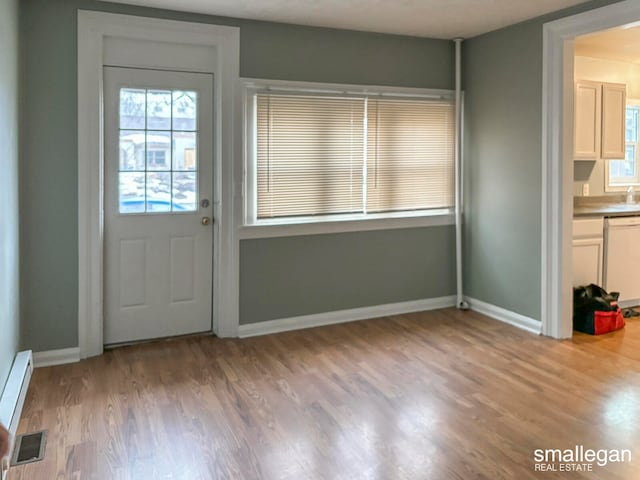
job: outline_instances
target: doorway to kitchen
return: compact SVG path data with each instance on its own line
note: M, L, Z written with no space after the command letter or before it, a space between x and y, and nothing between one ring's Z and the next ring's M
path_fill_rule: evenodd
M573 285L573 258L572 225L574 210L574 161L576 153L574 123L575 107L586 98L574 95L576 77L575 73L576 41L579 37L623 26L634 27L640 19L640 4L633 1L625 1L544 24L543 33L543 143L542 176L543 180L542 199L542 333L557 338L570 338L573 332L572 315Z

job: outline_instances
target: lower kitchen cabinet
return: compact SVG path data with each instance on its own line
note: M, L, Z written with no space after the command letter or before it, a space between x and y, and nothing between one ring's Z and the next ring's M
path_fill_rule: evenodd
M586 219L573 219L573 285L576 286L594 283L598 285L602 285L603 275L603 256L604 250L603 231L604 225L603 218L590 218Z

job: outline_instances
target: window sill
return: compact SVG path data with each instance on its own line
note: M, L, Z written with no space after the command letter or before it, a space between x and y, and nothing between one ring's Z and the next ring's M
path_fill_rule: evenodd
M280 221L264 221L258 224L243 225L239 229L239 239L246 239L269 238L279 237L354 232L393 229L414 228L453 225L455 221L455 215L451 209L443 209L426 213L422 212L409 214L405 213L390 216L386 215L378 217L369 216L360 218L352 216L346 216L341 219L335 218L319 220L315 218L284 222Z
M606 193L613 192L625 192L630 188L628 187L632 187L635 189L639 187L640 187L640 183L631 183L631 182L627 184L605 184L605 191Z

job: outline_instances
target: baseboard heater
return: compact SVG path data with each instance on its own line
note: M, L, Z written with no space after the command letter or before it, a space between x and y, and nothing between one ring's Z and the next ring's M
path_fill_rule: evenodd
M8 378L0 399L0 420L7 428L14 438L17 430L29 384L33 371L33 361L32 350L19 352L16 356ZM5 480L8 468L8 458L2 461L1 470L1 480ZM11 458L11 451L9 457Z

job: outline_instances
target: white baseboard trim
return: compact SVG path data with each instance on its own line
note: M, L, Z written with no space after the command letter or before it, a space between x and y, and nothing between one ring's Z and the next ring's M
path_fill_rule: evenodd
M59 365L80 362L80 352L79 347L70 348L37 352L33 354L35 368Z
M244 338L261 335L341 323L401 314L422 311L432 310L451 307L455 306L456 296L442 297L395 303L320 313L273 320L239 326L239 337Z
M470 297L465 297L466 300L469 304L471 309L494 319L511 325L538 335L540 335L542 323L536 320L492 304L487 303Z
M0 399L0 421L9 431L14 438L15 436L21 416L23 407L33 370L33 359L32 352L29 350L17 353ZM8 463L5 457L0 466L1 473L0 477L4 480L8 467ZM10 458L12 452L9 452L8 458Z
M626 308L635 307L639 305L640 305L640 299L632 299L634 300L630 300L618 301L618 306L623 309Z

